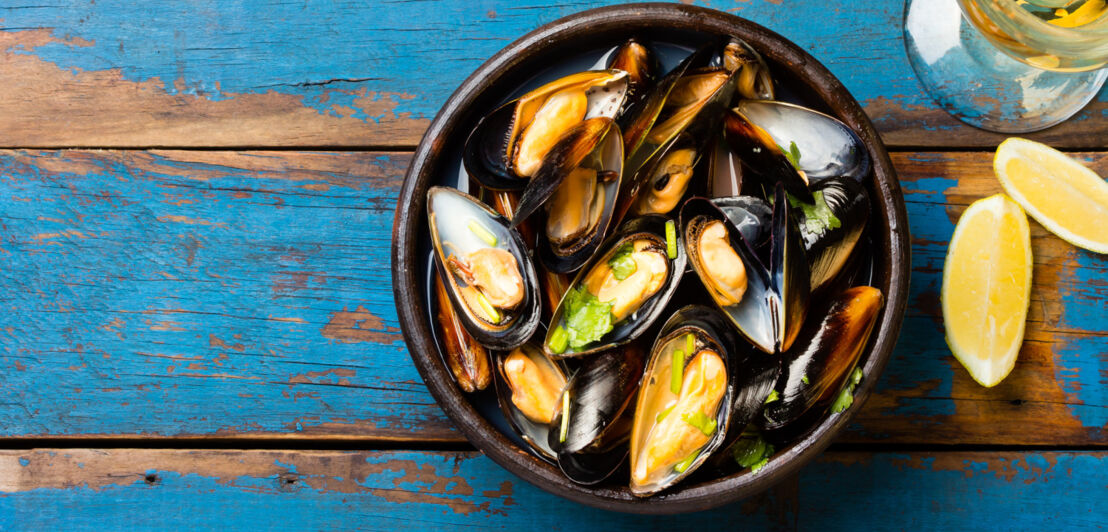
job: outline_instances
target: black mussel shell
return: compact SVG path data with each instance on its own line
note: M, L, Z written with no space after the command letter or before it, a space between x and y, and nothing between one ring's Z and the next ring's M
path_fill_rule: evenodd
M720 53L719 63L730 71L738 71L735 81L737 94L742 98L750 99L773 100L775 95L773 79L768 67L761 55L742 39L732 38Z
M608 65L609 69L621 70L628 73L628 96L625 105L625 111L644 98L660 74L661 66L656 56L650 47L635 38L631 38L614 51Z
M569 413L562 430L564 412L560 412L552 422L549 437L549 446L555 452L560 468L574 482L588 485L597 483L605 479L623 463L628 451L626 443L631 427L632 404L640 381L645 363L645 352L638 344L630 344L585 358L566 386Z
M728 110L723 118L724 138L731 151L743 161L750 174L758 176L771 189L781 182L788 193L806 202L813 202L812 195L808 188L808 184L785 154L784 150L789 148L777 144L776 140L765 130L749 121L747 117L736 109Z
M546 205L570 173L583 164L597 170L599 185L604 191L603 210L596 226L588 233L580 237L571 245L559 249L550 240L545 229L547 212L538 225L538 256L547 269L555 273L568 273L580 268L592 255L607 235L611 222L622 175L622 145L618 128L610 118L593 118L585 121L572 129L552 148L521 197L511 224L516 226L539 210L541 206Z
M762 366L773 362L775 358L759 353L753 358L754 350L736 334L729 321L714 309L700 305L689 305L678 310L666 321L653 345L636 401L634 420L631 437L633 449L639 446L657 421L659 412L648 411L651 407L652 389L657 390L657 385L668 386L671 376L665 366L660 366L664 375L657 374L661 358L673 353L669 346L681 347L686 342L681 339L692 333L698 346L716 351L725 363L727 372L727 387L715 417L716 429L694 460L681 472L674 471L666 478L655 484L631 485L632 493L637 496L649 496L675 484L692 473L713 455L725 440L732 424L736 422L735 415L739 414L738 422L745 426L758 411L750 411L748 403L755 402L754 394L764 393L759 401L763 401L769 393L776 376L767 372L763 375ZM736 404L735 397L743 399Z
M594 254L579 271L570 285L570 292L581 285L594 267L607 260L626 243L643 238L653 240L661 246L662 252L666 253L666 223L674 224L675 257L668 260L667 279L660 289L636 311L619 323L614 324L614 328L596 341L588 344L579 350L569 347L561 353L552 352L550 345L551 338L560 327L564 327L563 315L567 299L565 295L554 311L544 344L544 351L557 358L578 357L610 349L636 339L651 326L662 313L678 286L686 267L686 256L679 228L675 222L666 217L658 215L649 215L626 222L599 247L600 251Z
M712 41L699 48L687 57L640 98L627 108L618 119L623 134L626 158L628 162L626 170L632 173L659 148L665 143L644 145L646 137L658 118L671 92L681 77L690 70L708 66L719 45L718 41Z
M852 178L838 177L823 180L812 186L816 204L798 205L797 213L798 223L810 269L810 282L813 292L817 291L838 274L847 262L861 237L869 217L869 201L868 194L863 186Z
M707 175L706 190L707 196L714 198L723 198L739 196L755 196L761 198L766 197L760 181L756 179L745 178L742 162L729 148L723 138L722 134L718 134L714 140L709 145L710 153L702 159L705 163L705 175Z
M497 399L503 414L513 429L532 449L537 454L545 459L553 461L556 456L549 443L550 424L539 423L527 417L515 404L512 399L513 391L506 376L504 366L506 358L511 354L507 351L497 352L496 361L496 377L494 381L496 387ZM569 372L562 361L552 359L543 352L540 346L528 343L518 348L525 351L526 356L538 359L540 363L548 363L551 370L559 373L565 379ZM564 389L559 390L559 396Z
M512 350L527 341L538 328L541 314L537 275L526 247L518 232L510 228L508 221L475 198L453 188L436 186L429 189L427 195L427 215L437 271L447 286L450 299L466 331L488 349ZM524 285L525 292L523 300L514 310L504 311L505 317L499 324L488 323L476 316L459 294L456 276L444 265L448 256L443 248L449 245L457 253L467 253L483 247L491 247L469 228L468 220L476 221L496 238L496 246L506 250L516 259ZM444 217L443 224L438 223L439 217Z
M798 105L782 102L745 100L739 102L734 109L737 113L766 133L772 141L770 145L794 152L798 169L802 171L810 185L831 177L848 177L860 181L870 172L871 164L867 149L861 139L852 129L833 117Z
M741 231L732 220L743 215L743 211L735 206L726 207L734 213L728 217L720 205L703 198L692 198L682 207L681 224L689 259L701 280L710 293L714 290L704 266L700 263L693 232L699 230L699 220L721 220L727 228L731 245L743 262L746 271L747 283L746 292L738 303L725 305L715 301L743 335L759 349L767 353L777 353L788 349L798 333L806 313L810 291L808 267L797 227L791 216L788 201L782 185L778 185L769 226L768 245L756 248L755 243L748 240L747 235L760 234L755 225ZM747 211L751 221L764 223L764 214L759 215ZM753 205L758 205L755 201L747 200Z
M762 420L767 430L780 430L809 413L813 415L821 414L831 403L856 365L867 343L884 302L881 291L868 285L848 289L829 300L820 313L807 323L793 347L782 355L783 370L775 386L779 399L766 405Z
M463 148L462 161L467 173L485 188L497 191L523 190L528 184L529 178L518 176L511 166L508 154L517 134L515 122L516 109L520 102L535 94L548 96L566 88L575 86L586 87L588 102L585 118L605 117L614 119L624 105L627 88L627 74L620 70L579 72L553 81L499 107L481 119L470 133Z
M743 237L753 250L760 254L767 247L771 236L773 209L769 203L757 197L751 196L735 196L710 200L730 221Z

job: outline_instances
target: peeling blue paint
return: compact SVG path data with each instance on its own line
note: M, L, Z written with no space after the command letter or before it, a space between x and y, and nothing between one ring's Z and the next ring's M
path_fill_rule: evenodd
M354 102L361 96L377 99L395 96L395 113L420 118L431 118L457 85L482 62L511 41L544 23L585 9L619 3L612 1L587 1L549 5L523 5L497 0L435 2L433 9L425 2L218 2L210 0L149 5L121 0L102 0L95 3L0 10L6 28L50 28L58 40L85 39L90 47L60 41L24 51L72 72L118 68L125 79L140 82L159 79L167 92L220 100L242 93L280 93L300 96L306 106L333 117L353 110L357 118L379 121L387 114L366 115ZM738 3L699 2L758 22L796 42L826 64L859 101L889 101L902 108L936 108L913 75L902 45L902 2L865 2L844 10L826 2L792 3L758 1ZM1108 101L1108 91L1099 100Z

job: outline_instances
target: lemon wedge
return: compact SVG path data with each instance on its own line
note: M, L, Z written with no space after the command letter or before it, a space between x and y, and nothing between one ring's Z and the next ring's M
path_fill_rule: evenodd
M990 388L1003 380L1012 370L1022 343L1029 303L1032 275L1032 256L1028 223L1022 208L1002 193L975 202L963 213L956 226L945 261L941 300L947 342L953 354L979 384Z
M1040 143L1019 138L1010 138L1001 143L994 158L994 171L1008 195L1022 206L1026 212L1047 229L1064 240L1082 248L1099 253L1108 253L1108 183L1091 170L1065 154Z

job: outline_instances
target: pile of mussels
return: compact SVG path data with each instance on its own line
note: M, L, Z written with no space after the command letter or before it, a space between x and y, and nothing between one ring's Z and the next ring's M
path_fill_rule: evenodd
M630 490L645 497L670 487L700 468L721 475L753 431L786 444L799 428L826 414L837 395L857 382L856 366L884 300L879 289L853 285L864 260L856 258L871 207L864 184L871 167L864 144L850 128L825 114L774 99L774 81L762 57L746 43L732 37L704 45L663 76L652 49L633 39L610 52L607 68L572 74L539 87L485 115L466 140L462 162L481 199L447 187L432 187L427 194L427 215L436 264L436 329L446 362L460 387L469 393L493 383L506 418L537 455L556 463L572 481L589 485L603 481L629 461ZM715 307L679 302L711 301Z

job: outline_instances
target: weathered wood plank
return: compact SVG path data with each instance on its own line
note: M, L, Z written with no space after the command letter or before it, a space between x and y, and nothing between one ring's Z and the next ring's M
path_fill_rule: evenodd
M12 2L0 8L0 86L0 146L18 147L333 146L391 146L415 144L446 98L470 72L503 46L539 25L584 9L617 3L610 0L549 4L508 4L492 1L295 3L256 0L218 7L179 1L153 7L144 3L98 2L82 6ZM759 0L737 3L698 2L751 19L791 39L828 66L865 107L889 144L903 146L995 146L1001 137L966 127L948 116L928 98L912 72L904 52L901 26L903 1L883 0L845 6L817 0ZM1060 146L1102 149L1108 134L1108 91L1075 119L1034 137Z
M461 441L423 386L406 353L395 314L387 265L393 206L407 155L390 153L0 151L0 381L0 435L13 438L72 437L370 438ZM877 389L844 439L854 442L1074 445L1108 445L1108 412L1106 311L1108 259L1074 249L1032 222L1036 266L1027 342L1013 374L1000 386L985 390L973 383L944 346L938 299L942 261L957 216L968 202L998 190L986 153L913 153L894 156L906 192L914 239L912 299L901 342ZM1078 154L1101 174L1108 174L1108 153Z
M680 516L646 517L598 511L540 491L476 453L411 452L220 451L60 449L0 452L0 528L94 530L155 526L159 528L278 529L366 528L397 530L450 529L464 527L519 530L706 530L728 522L729 528L851 530L955 529L992 530L1042 527L1065 530L1100 527L1108 510L1108 454L1091 452L1005 453L877 453L829 452L791 478L762 495L716 510Z

